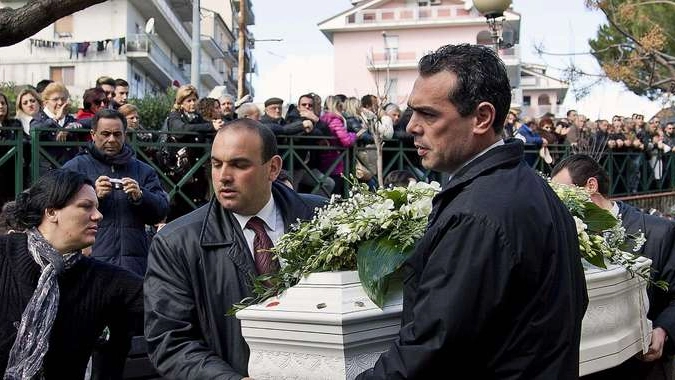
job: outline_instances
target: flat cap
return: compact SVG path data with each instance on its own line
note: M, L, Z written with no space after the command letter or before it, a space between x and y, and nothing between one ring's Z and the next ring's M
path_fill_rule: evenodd
M273 97L268 99L264 102L264 106L266 107L270 105L281 104L283 104L283 100L279 98L275 97Z

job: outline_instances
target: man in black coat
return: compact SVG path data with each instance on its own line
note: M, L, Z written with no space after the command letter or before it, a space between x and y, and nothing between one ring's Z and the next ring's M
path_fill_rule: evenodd
M669 284L669 290L665 291L654 286L648 287L649 308L648 317L652 322L653 330L649 350L643 357L630 359L616 367L584 377L590 379L673 379L673 356L675 349L673 342L675 335L675 254L675 223L660 217L644 213L632 206L620 201L615 202L608 199L609 181L607 173L594 159L586 155L578 154L567 157L558 163L552 172L553 180L560 183L585 187L589 192L594 203L620 217L627 234L645 233L646 242L637 253L652 260L652 277L653 281L662 280Z
M419 64L419 74L407 104L413 111L408 127L425 168L449 173L450 179L434 200L427 231L406 263L402 324L398 340L377 361L374 368L360 375L358 379L451 378L455 374L476 379L574 379L578 377L581 323L588 302L575 224L569 212L546 182L523 162L523 145L516 140L502 141L501 134L510 103L510 87L504 65L489 47L471 45L447 45L422 58Z
M247 376L249 350L242 335L239 319L225 316L232 305L251 295L251 278L259 274L258 266L259 250L254 249L257 233L249 228L250 220L255 219L264 221L266 234L274 242L299 219L306 220L312 217L316 204L276 181L283 161L276 151L276 138L270 129L251 119L239 119L225 125L217 132L211 151L211 161L214 198L206 205L166 225L155 237L150 249L148 268L144 285L145 309L145 334L150 358L160 374L169 379L237 379Z

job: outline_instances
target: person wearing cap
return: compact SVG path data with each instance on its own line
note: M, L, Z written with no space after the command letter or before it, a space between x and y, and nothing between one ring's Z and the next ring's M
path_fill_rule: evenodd
M273 123L278 124L280 120L283 120L282 113L283 100L277 97L273 97L268 99L264 102L265 114L261 118L261 122L265 123Z

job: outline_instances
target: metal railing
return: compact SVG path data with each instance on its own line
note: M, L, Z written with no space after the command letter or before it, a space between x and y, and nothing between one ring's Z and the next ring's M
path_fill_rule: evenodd
M202 175L210 188L209 172L210 142L173 142L159 143L159 136L167 132L151 131L152 138L148 140L148 130L142 134L130 131L127 142L136 152L137 158L147 163L156 170L170 198L177 198L194 208L198 206L193 195L186 191L187 184L194 180L194 175ZM606 151L599 160L609 175L611 196L660 193L671 191L675 186L675 154L661 153L651 156L641 152L621 152ZM320 194L324 191L323 186L338 165L343 163L345 176L355 172L357 152L375 148L357 147L347 148L335 145L326 145L327 137L316 137L280 136L279 150L284 162L284 167L291 175L302 171L311 179L313 186L307 190ZM14 189L16 194L39 177L41 168L60 167L63 163L53 153L60 148L76 149L86 143L83 138L67 142L39 141L40 130L32 130L28 141L20 128L14 132L16 138L0 141L0 169L6 174L13 170ZM444 177L439 173L423 169L419 164L415 149L398 140L387 140L383 150L385 175L393 170L408 170L421 181L434 180L441 182ZM168 152L171 161L182 147L190 150L191 155L180 170L163 165L158 159L158 152ZM548 164L539 156L537 148L526 146L525 160L544 174L550 173L553 164ZM338 153L333 161L323 165L324 169L318 172L309 157L326 151L334 151ZM549 145L550 154L557 161L573 153L571 147L566 145ZM335 192L348 195L349 185L346 181L344 186ZM88 134L89 130L69 130L73 135ZM24 175L30 171L30 180L24 182ZM4 175L4 180L12 180L11 176ZM187 131L180 135L193 135Z

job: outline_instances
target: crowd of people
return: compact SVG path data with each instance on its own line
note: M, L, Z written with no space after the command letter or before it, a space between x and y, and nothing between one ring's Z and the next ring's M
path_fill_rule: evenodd
M520 120L509 110L511 91L505 67L491 49L473 45L447 45L421 58L418 77L403 113L396 104L381 105L376 96L351 97L335 95L322 98L307 92L284 110L282 98L265 99L263 112L248 98L236 99L219 86L203 99L192 85L179 86L173 106L159 131L142 128L138 108L128 103L128 82L103 76L83 95L83 107L71 116L69 91L60 83L42 83L17 93L16 118L8 118L8 97L0 93L0 118L5 139L38 132L43 140L74 143L45 147L56 160L39 160L41 178L4 205L1 218L10 231L0 237L0 321L0 366L6 379L121 378L132 335L144 335L150 361L161 376L171 379L248 378L249 352L238 319L225 316L232 305L252 295L252 277L277 271L282 264L269 249L297 220L309 220L331 194L341 194L346 170L339 157L347 146L372 147L380 137L403 141L414 150L409 169L387 173L386 183L405 185L418 179L421 169L445 173L447 183L435 199L427 231L404 266L406 271L400 336L359 379L428 378L448 369L478 378L571 379L578 378L581 324L588 302L575 222L548 184L530 167L524 143L542 147L562 143L586 147L589 153L619 149L648 152L669 147L673 127L645 126L641 114L614 122L589 123L571 110L565 119ZM598 162L588 155L560 161L552 173L557 181L587 187L597 204L625 216L626 229L643 228L653 242L640 253L653 259L655 272L672 285L668 291L650 291L650 315L655 327L649 351L636 378L673 363L675 320L672 310L675 265L670 264L673 245L657 244L673 231L674 224L605 198L607 185L600 166L578 175L576 161ZM155 168L138 158L126 141L129 130L136 130L139 138L162 142L152 155L170 177L193 173L185 184L183 204L171 201ZM373 185L376 170L371 148L357 155L357 179ZM293 158L304 165L290 167L278 147L292 138L308 139L301 147L316 145L319 149L295 149ZM194 166L206 154L208 166Z
M614 193L636 193L642 190L655 190L658 183L670 180L666 169L671 158L670 152L675 148L675 124L671 121L662 124L660 117L654 116L646 122L644 115L635 113L630 116L614 115L610 121L603 119L592 121L575 110L569 110L565 117L557 119L549 113L538 119L526 118L519 120L517 112L511 110L505 123L503 136L518 138L536 150L526 154L526 161L532 165L538 158L537 150L546 149L541 151L541 159L547 163L543 167L548 173L556 162L563 158L562 151L569 146L574 152L587 154L602 162L611 154L614 163L614 171L616 176L623 176L626 180L617 183ZM641 187L641 180L648 184Z

